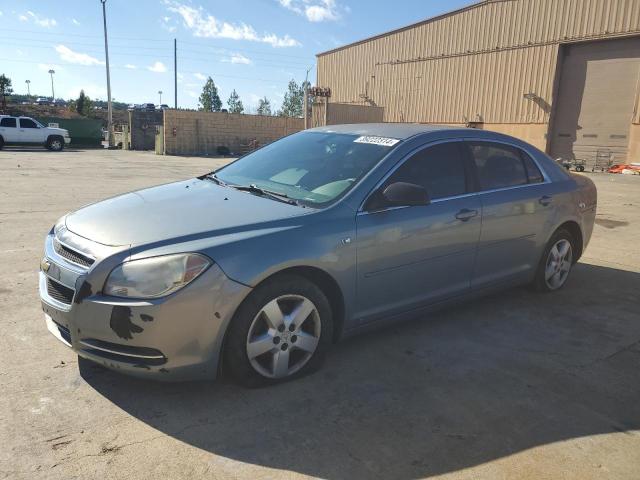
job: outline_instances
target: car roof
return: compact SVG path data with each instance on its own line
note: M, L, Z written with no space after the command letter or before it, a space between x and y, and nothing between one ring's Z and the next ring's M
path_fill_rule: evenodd
M412 123L365 123L361 124L354 124L332 125L314 128L307 130L313 132L339 133L346 134L375 136L388 137L403 140L419 134L435 132L472 130L461 127Z

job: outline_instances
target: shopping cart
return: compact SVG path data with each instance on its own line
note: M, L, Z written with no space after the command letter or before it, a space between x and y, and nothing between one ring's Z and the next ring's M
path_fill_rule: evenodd
M613 162L613 153L608 149L598 149L595 157L595 161L592 167L592 172L598 170L602 172L608 171L608 169L612 166Z

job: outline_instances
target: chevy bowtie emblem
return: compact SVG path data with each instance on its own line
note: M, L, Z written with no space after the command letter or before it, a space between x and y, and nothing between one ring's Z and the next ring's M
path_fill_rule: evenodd
M44 258L41 260L40 267L43 272L48 272L49 269L51 265L49 261L45 258Z

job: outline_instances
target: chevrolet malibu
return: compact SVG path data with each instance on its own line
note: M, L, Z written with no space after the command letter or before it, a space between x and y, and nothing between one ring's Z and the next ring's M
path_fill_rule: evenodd
M215 378L222 370L249 387L283 381L314 371L331 343L366 329L416 316L427 317L432 309L516 285L529 284L542 293L561 289L590 240L596 212L596 189L587 177L570 174L533 146L511 137L480 130L409 124L364 124L316 128L288 136L203 176L122 195L77 210L62 217L47 234L40 275L40 294L48 330L80 356L122 372L162 379Z

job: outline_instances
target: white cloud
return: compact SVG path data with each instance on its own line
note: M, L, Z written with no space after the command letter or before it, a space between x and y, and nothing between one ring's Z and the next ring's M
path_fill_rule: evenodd
M243 55L239 53L234 53L228 58L223 59L224 62L228 62L234 64L243 64L248 65L252 63L250 59Z
M56 20L52 18L46 18L39 15L31 11L27 11L26 14L20 15L19 20L23 22L32 22L37 25L47 28L56 26L57 24Z
M54 48L59 55L61 60L71 63L75 64L84 65L104 65L104 62L98 59L87 54L72 51L71 49L63 45L58 45Z
M198 92L192 91L187 91L187 95L192 98L197 98L199 97L197 93Z
M0 16L4 15L3 14L2 10L1 12L0 10Z
M164 73L167 71L167 67L161 62L157 61L152 65L147 67L148 70L152 72L159 73Z
M341 11L349 12L349 8L338 5L335 0L277 0L281 6L298 14L306 17L308 21L313 22L334 21L341 18Z
M128 69L137 69L137 66L133 64L125 64L124 67Z
M177 14L182 18L184 26L193 32L194 36L206 38L222 38L236 40L242 40L266 43L274 47L292 47L302 45L298 41L287 35L280 37L274 34L258 34L253 27L243 22L235 24L219 20L215 17L207 12L201 7L197 8L181 3L176 0L165 0L164 3L169 11Z
M194 77L199 80L205 81L207 78L204 74L200 73L196 73L195 72Z
M73 18L71 19L73 20L71 20L73 24L77 26L81 24L80 23L77 19Z

